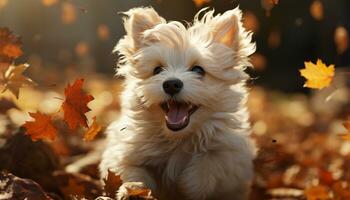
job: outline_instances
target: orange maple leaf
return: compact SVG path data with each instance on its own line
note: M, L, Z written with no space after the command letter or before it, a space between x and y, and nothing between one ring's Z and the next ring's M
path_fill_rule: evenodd
M13 34L8 28L0 27L0 62L7 63L12 63L14 59L22 55L23 53L21 49L21 44L22 46L21 39Z
M24 125L23 125L26 129L27 130L26 135L29 135L33 141L37 141L37 140L46 138L52 140L54 140L57 134L57 130L53 124L50 116L38 112L34 113L29 113L31 117L35 119L35 121L26 121Z
M333 79L335 72L334 65L331 65L327 67L325 63L323 63L319 58L316 63L317 64L315 64L311 62L305 62L305 69L300 69L301 76L305 77L307 80L305 84L304 83L304 87L307 87L317 89L321 89L329 86L331 83Z
M90 141L94 139L97 134L101 131L102 127L102 126L99 125L96 121L96 117L93 117L93 121L89 128L88 129L84 134L84 140L86 141Z
M88 108L87 104L94 99L92 95L88 95L82 90L83 82L84 84L84 79L77 79L74 83L73 85L68 84L68 85L65 89L65 96L66 98L61 107L64 113L64 119L68 125L70 129L75 129L78 125L79 124L83 126L88 127L87 123L87 119L85 115L86 112L90 111L90 108Z

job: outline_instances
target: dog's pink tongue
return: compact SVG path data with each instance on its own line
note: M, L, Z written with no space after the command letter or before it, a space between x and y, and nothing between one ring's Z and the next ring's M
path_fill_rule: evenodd
M188 105L182 103L182 104L174 102L170 102L168 106L169 106L169 110L166 114L166 121L167 119L168 123L175 124L179 124L184 122L188 116Z

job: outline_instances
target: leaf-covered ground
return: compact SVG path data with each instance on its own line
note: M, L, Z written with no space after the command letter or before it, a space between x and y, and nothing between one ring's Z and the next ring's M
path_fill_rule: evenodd
M309 97L302 94L289 95L270 91L257 87L252 88L248 104L250 109L253 135L260 149L255 164L256 177L252 190L251 199L350 199L350 189L348 185L350 181L350 142L346 137L347 130L342 124L346 121L350 108L348 100L350 94L348 89L341 80L336 79L337 89L335 94L332 89L327 89L316 92ZM19 199L25 196L31 199L94 199L100 196L108 196L112 198L120 182L119 178L111 174L104 188L99 180L97 168L99 160L99 153L103 147L103 134L98 134L93 141L83 141L84 127L72 131L57 113L64 99L64 85L48 89L42 88L24 88L21 92L21 97L17 100L9 93L4 93L0 101L0 160L2 172L0 179L0 199ZM98 116L98 123L104 127L110 122L118 117L119 111L118 95L122 89L120 80L111 80L94 76L86 78L85 92L93 95L95 99L88 104L91 109L87 114L91 125L93 116ZM26 129L21 127L26 120L30 120L29 111L38 111L53 116L53 123L57 129L57 135L54 141L46 140L33 142L31 138L26 135ZM149 191L135 191L135 195L150 199Z

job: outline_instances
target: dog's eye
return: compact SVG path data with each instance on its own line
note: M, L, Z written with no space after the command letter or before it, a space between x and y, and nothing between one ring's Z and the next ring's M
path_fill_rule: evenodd
M156 66L158 67L154 68L153 72L153 76L154 75L161 73L164 69L164 68L160 66Z
M205 72L203 68L199 66L195 66L191 68L191 72L192 71L201 75L202 76L204 76Z

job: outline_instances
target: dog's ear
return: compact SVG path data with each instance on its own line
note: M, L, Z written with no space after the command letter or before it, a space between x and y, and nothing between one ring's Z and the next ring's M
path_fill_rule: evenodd
M127 35L132 41L133 49L135 50L139 49L142 45L143 39L143 32L147 30L152 28L158 24L163 23L165 23L165 20L161 17L158 14L154 9L149 7L145 8L140 7L138 8L134 8L124 13L126 16L124 19L124 25Z
M238 44L240 28L244 28L240 26L242 16L241 12L237 7L236 9L230 10L221 15L218 15L211 20L209 21L213 38L215 42L221 43L229 47L234 47Z

